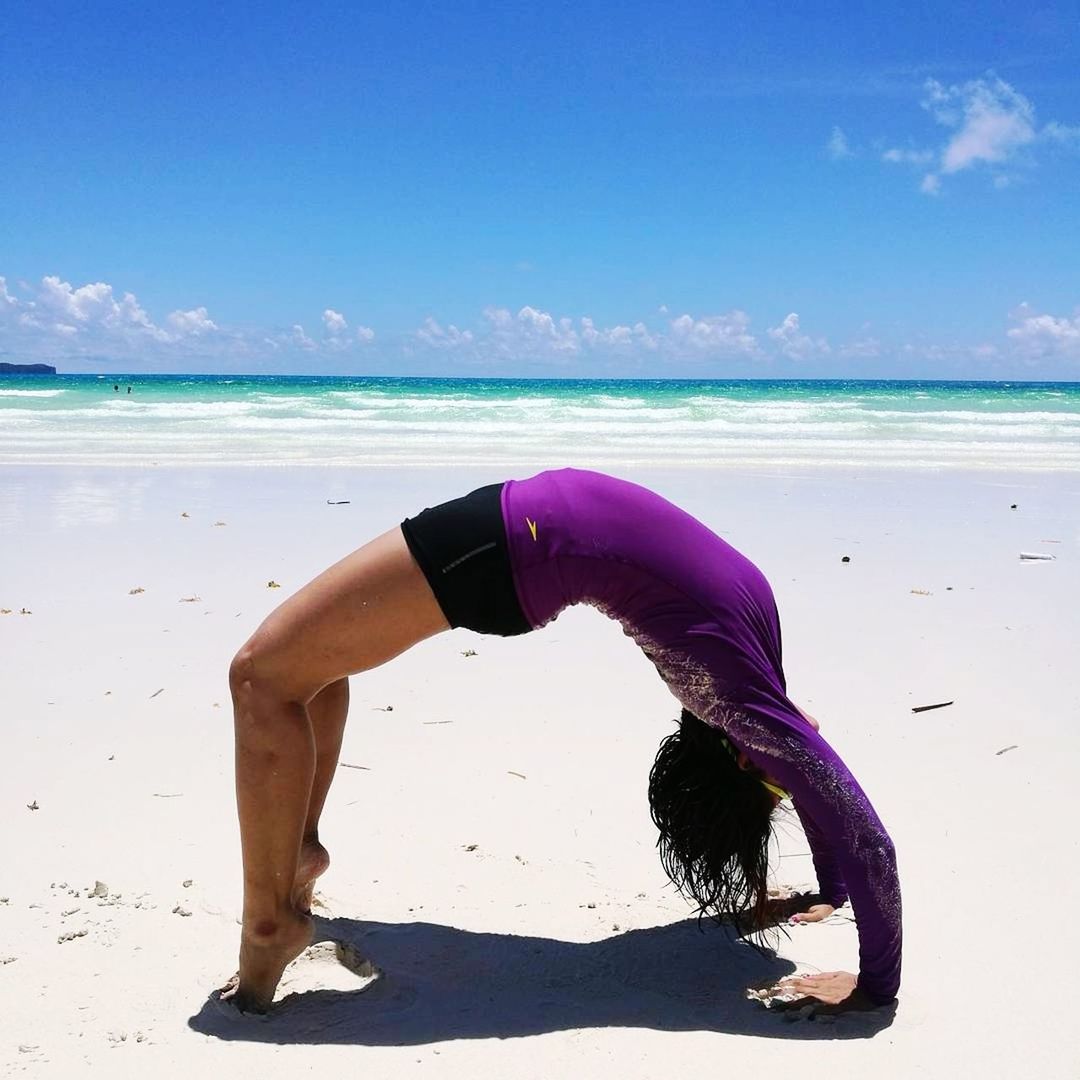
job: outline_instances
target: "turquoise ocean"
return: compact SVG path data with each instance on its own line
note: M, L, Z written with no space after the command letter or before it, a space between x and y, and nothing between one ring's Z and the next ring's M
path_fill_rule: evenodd
M497 464L526 467L561 464L738 467L857 467L1080 471L1080 383L833 381L632 381L165 375L0 376L0 464L120 465L124 466L301 465L363 466Z

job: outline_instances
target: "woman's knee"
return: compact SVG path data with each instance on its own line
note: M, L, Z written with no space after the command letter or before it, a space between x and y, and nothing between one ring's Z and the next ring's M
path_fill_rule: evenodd
M245 643L232 659L229 669L229 684L234 700L243 697L255 697L268 698L283 702L304 704L314 691L309 691L295 675L289 649L284 647L270 635L259 630Z

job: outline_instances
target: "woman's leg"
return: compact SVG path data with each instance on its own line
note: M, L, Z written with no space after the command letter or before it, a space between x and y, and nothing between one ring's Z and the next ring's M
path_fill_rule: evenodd
M317 704L316 697L349 675L378 666L423 639L449 627L423 575L407 549L400 529L394 529L337 563L273 611L233 660L230 672L236 743L236 783L244 872L244 902L238 985L231 996L241 1010L267 1009L285 966L311 942L311 919L297 907L295 892L305 831L317 820L340 742L341 704L332 707L333 696ZM320 748L311 711L312 703L325 741Z
M307 707L315 741L316 759L315 773L304 826L302 844L293 896L294 904L300 911L310 913L315 882L330 866L329 854L319 839L319 822L329 788L335 775L349 704L349 683L346 677L326 685L309 703Z

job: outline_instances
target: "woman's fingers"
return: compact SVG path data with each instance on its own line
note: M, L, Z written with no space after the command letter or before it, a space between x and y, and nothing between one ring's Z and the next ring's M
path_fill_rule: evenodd
M833 914L835 909L832 905L826 904L818 904L810 907L807 911L794 914L790 917L789 922L794 923L814 923L823 921Z
M827 1004L839 1004L849 997L856 989L856 976L846 972L830 972L813 975L792 977L781 980L780 985Z

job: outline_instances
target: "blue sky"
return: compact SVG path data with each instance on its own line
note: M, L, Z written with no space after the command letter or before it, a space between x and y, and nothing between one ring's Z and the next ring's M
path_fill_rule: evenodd
M64 370L248 371L539 375L1080 378L1080 5L894 5L726 3L405 3L386 4L154 5L15 4L6 9L0 49L0 359L49 360Z

